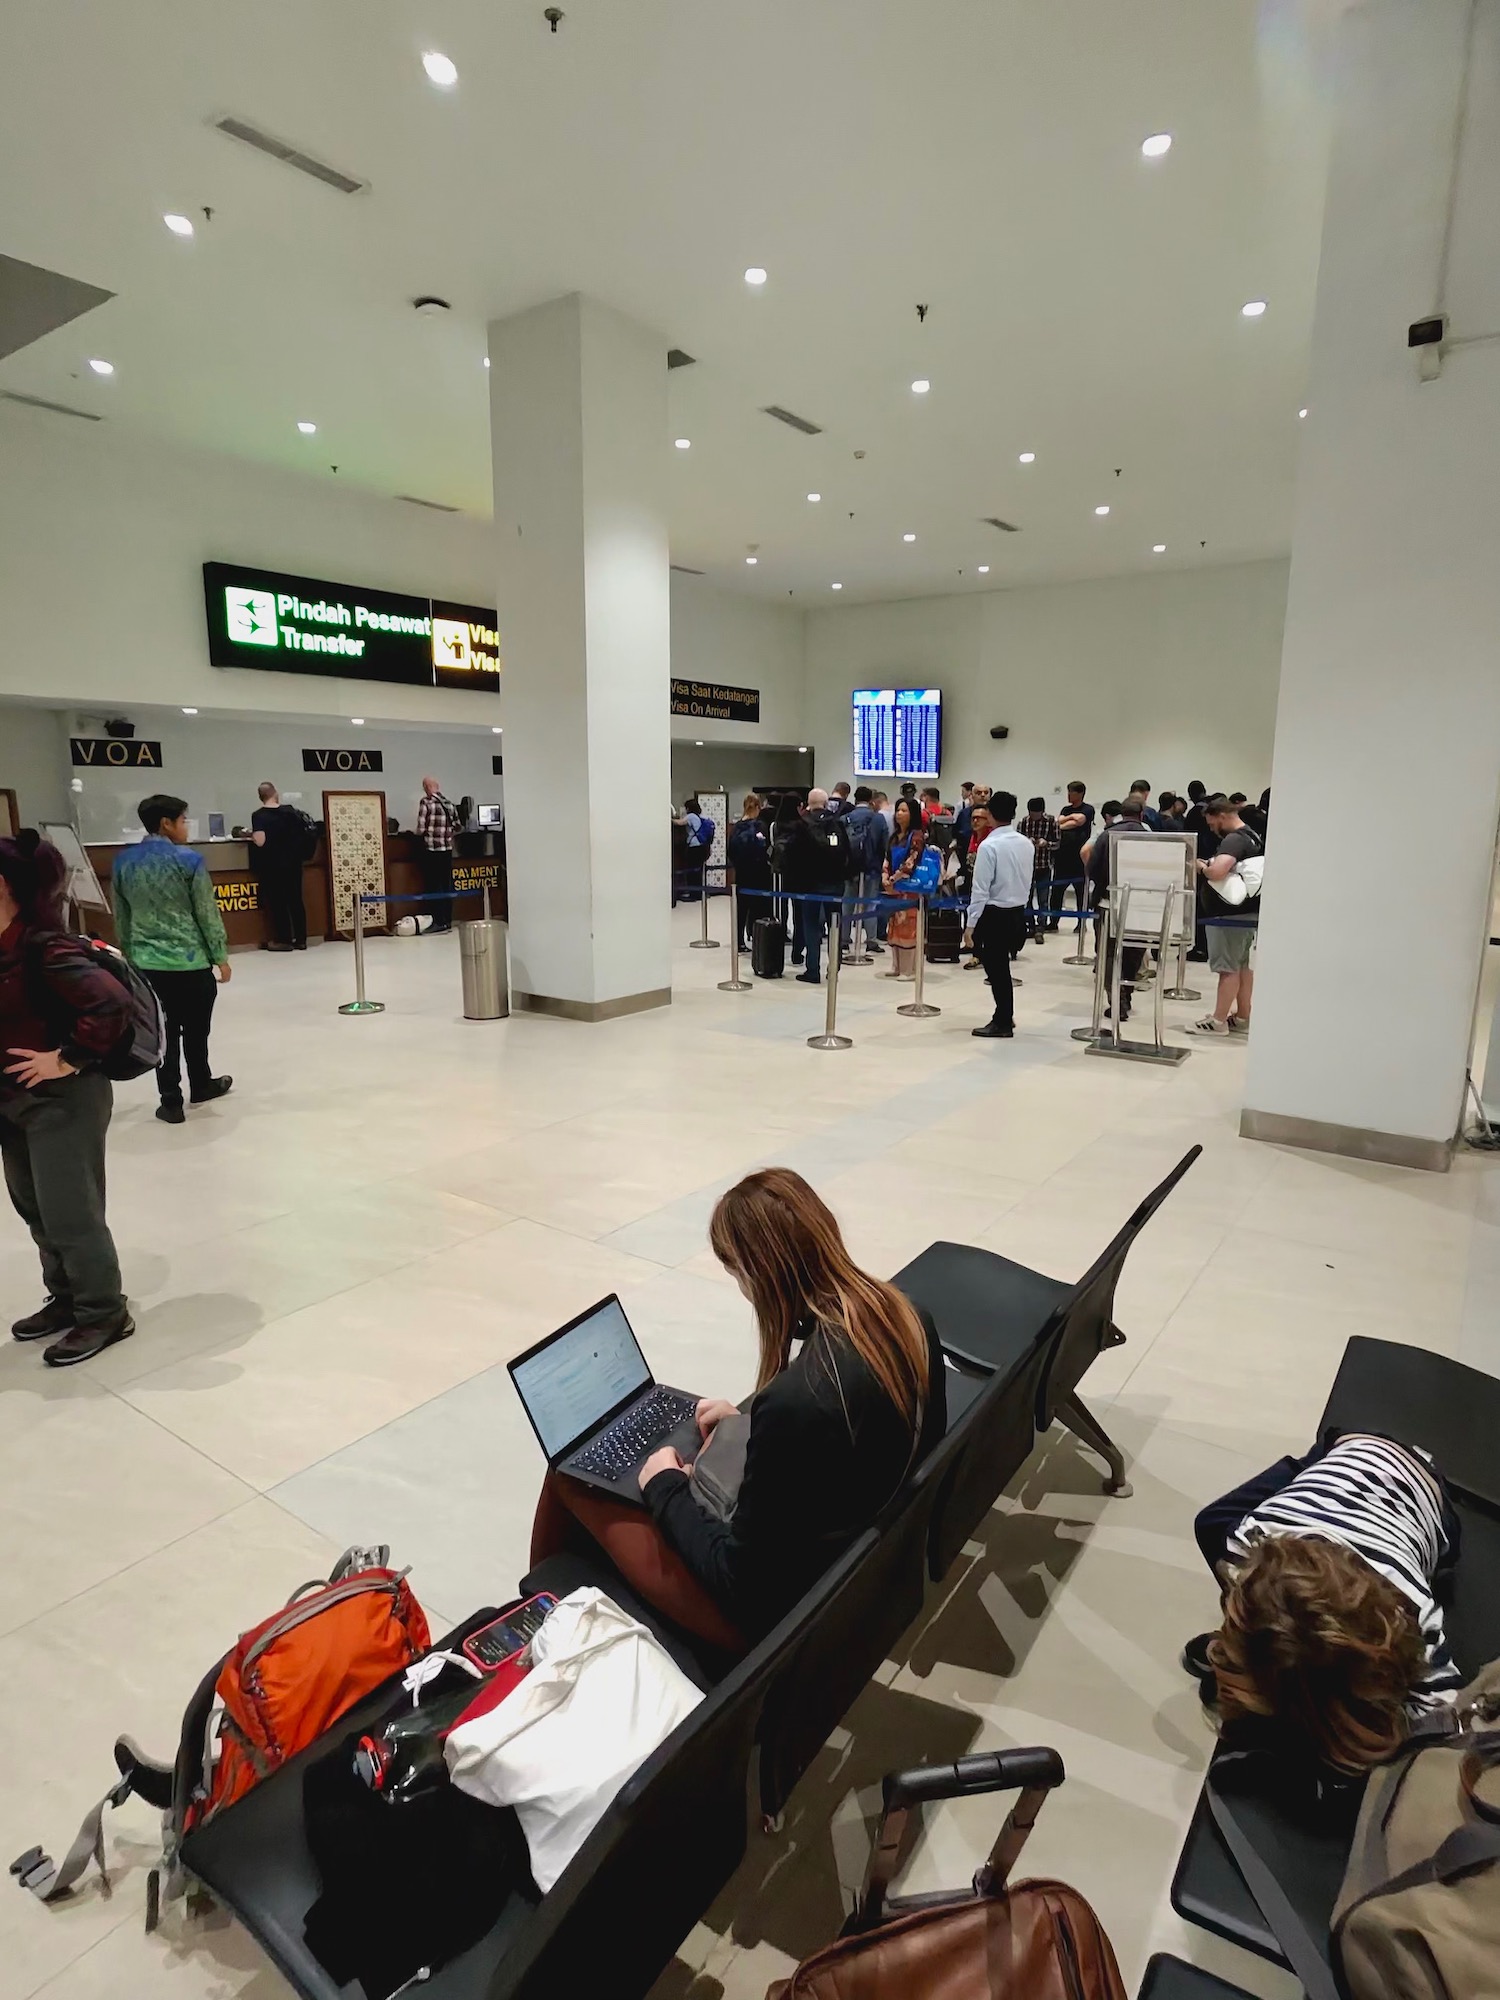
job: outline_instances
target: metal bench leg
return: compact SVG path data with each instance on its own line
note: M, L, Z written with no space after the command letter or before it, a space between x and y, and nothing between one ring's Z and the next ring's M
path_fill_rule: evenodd
M1105 1459L1110 1475L1105 1484L1105 1492L1116 1497L1131 1497L1134 1488L1125 1476L1125 1461L1122 1453L1075 1392L1059 1400L1054 1414L1075 1436Z

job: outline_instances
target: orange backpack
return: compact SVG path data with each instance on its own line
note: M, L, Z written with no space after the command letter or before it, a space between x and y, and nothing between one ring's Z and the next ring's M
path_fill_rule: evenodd
M326 1583L314 1580L295 1591L285 1607L242 1635L234 1648L205 1677L187 1707L175 1766L152 1763L125 1737L114 1746L120 1780L86 1818L62 1863L54 1865L38 1846L12 1864L11 1872L40 1900L50 1902L68 1892L94 1858L104 1874L103 1813L133 1793L164 1810L164 1864L148 1878L147 1929L155 1928L162 1888L169 1898L183 1891L178 1855L183 1836L228 1807L329 1728L343 1713L430 1648L429 1628L402 1572L388 1567L389 1549L347 1550Z

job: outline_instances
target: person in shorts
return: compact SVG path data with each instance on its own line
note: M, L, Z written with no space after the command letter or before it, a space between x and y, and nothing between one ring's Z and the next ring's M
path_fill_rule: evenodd
M1239 862L1263 853L1261 838L1242 821L1237 806L1221 794L1205 801L1202 810L1206 825L1218 838L1214 858L1196 863L1215 905L1213 916L1233 920L1207 922L1208 964L1218 977L1218 994L1213 1012L1191 1025L1189 1032L1211 1037L1249 1034L1254 980L1253 959L1260 900L1259 894L1233 906L1213 895L1213 886L1233 873Z

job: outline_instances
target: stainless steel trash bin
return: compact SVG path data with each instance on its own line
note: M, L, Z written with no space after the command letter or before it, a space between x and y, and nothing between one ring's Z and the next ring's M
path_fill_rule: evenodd
M462 922L458 927L459 935L464 1015L466 1019L487 1020L508 1017L507 924L499 919Z

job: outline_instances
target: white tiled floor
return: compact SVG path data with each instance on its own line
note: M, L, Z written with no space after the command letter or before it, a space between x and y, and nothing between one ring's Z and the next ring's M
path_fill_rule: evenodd
M837 1209L857 1256L887 1275L938 1235L974 1241L1072 1278L1191 1142L1206 1153L1134 1251L1118 1304L1129 1342L1095 1366L1084 1392L1133 1458L1134 1499L1103 1500L1096 1466L1057 1433L992 1517L987 1537L803 1783L779 1837L759 1841L662 1992L747 2000L838 1927L841 1893L861 1872L879 1775L897 1764L1024 1740L1055 1743L1071 1775L1038 1824L1027 1866L1072 1879L1100 1908L1133 1990L1149 1950L1168 1944L1269 1997L1290 1991L1270 1970L1177 1924L1165 1895L1210 1739L1174 1653L1215 1602L1191 1541L1191 1515L1204 1500L1307 1438L1348 1334L1361 1331L1422 1343L1496 1371L1500 1179L1472 1155L1442 1179L1258 1147L1235 1137L1243 1049L1201 1044L1175 1074L1087 1057L1067 1037L1087 1008L1089 974L1028 950L1014 1044L974 1043L968 1032L986 1012L978 973L934 969L935 1020L896 1017L909 991L862 969L845 974L842 1021L857 1045L844 1054L809 1051L823 997L788 981L726 996L727 953L686 950L696 920L679 911L673 1008L595 1028L533 1018L464 1024L453 941L376 941L369 976L385 1015L344 1020L350 957L338 946L290 959L242 956L219 1011L214 1053L237 1089L178 1130L155 1123L147 1085L122 1090L111 1144L112 1211L140 1331L94 1365L55 1375L34 1350L0 1343L0 1710L7 1718L0 1857L63 1840L106 1781L116 1732L171 1747L185 1699L216 1652L351 1540L390 1539L436 1621L508 1592L523 1567L539 1461L502 1369L509 1354L616 1288L664 1377L737 1397L754 1371L749 1311L705 1248L715 1194L751 1165L780 1160L808 1174ZM151 1994L278 1999L285 1986L233 1927L172 1917L154 1941L140 1934L153 1816L134 1804L116 1816L117 1892L46 1911L16 1893L0 1898L0 2000ZM936 1814L913 1864L923 1884L965 1882L997 1823L992 1802ZM37 1302L31 1247L8 1214L0 1224L0 1309L8 1320Z

